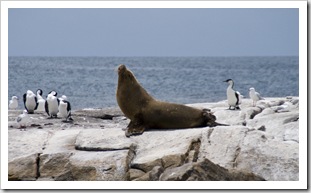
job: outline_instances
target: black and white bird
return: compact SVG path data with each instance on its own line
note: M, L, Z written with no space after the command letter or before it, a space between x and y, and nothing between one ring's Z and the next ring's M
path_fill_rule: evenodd
M27 90L27 91L23 96L24 105L26 110L27 110L28 114L33 114L34 112L34 110L36 110L38 106L37 99L36 95L30 90Z
M233 88L234 84L233 80L232 79L228 79L225 81L223 82L227 82L229 85L227 89L227 99L229 107L229 110L233 110L240 109L239 104L241 104L241 96L239 92L234 90ZM232 108L233 106L233 109Z
M59 103L59 99L57 97L57 92L55 91L51 91L48 95L46 99L45 105L45 109L46 113L51 117L49 118L56 118L57 116Z
M12 98L9 102L9 109L14 109L15 111L18 107L18 97L16 96L12 96Z
M43 91L40 89L38 89L36 93L37 93L37 100L38 104L37 111L44 112L45 110L45 104L46 100L42 97Z
M65 122L66 120L66 123L69 119L69 121L73 121L72 117L71 116L71 107L70 102L69 102L66 100L60 100L59 107L59 112L60 116L66 118Z
M28 121L29 123L30 118L29 118L27 110L24 110L22 114L20 114L16 119L16 123L17 121L18 128L26 128Z
M257 102L257 101L262 100L265 98L261 97L259 93L257 92L256 91L252 86L249 90L249 95L250 97L253 101L253 106L255 106Z

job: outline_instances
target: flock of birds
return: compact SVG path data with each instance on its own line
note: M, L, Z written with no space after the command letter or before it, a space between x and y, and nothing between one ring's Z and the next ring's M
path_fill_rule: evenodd
M68 102L67 98L64 94L61 98L57 98L57 91L50 91L45 100L42 96L43 93L41 89L38 89L36 95L29 89L23 96L23 100L25 109L22 114L18 116L16 120L20 127L20 128L24 128L29 119L28 114L32 114L36 111L44 112L45 111L50 118L57 118L58 115L65 118L65 121L73 121L71 114L71 107L70 102ZM240 106L243 97L238 91L233 90L234 83L232 79L228 79L225 81L223 81L228 83L227 94L227 99L229 107L229 110L240 110L239 104ZM253 87L249 89L249 95L253 102L254 107L258 101L263 99L258 92L257 93ZM18 109L18 96L13 96L9 103L9 109Z
M20 128L25 128L27 123L29 122L29 118L28 114L33 114L36 112L43 112L45 111L49 117L50 118L57 118L58 115L62 117L64 117L66 122L70 121L74 121L73 120L71 116L71 105L66 96L62 95L61 97L57 98L57 92L53 90L54 91L50 91L45 100L42 96L43 92L41 89L38 89L35 95L31 90L28 90L23 96L23 101L25 109L22 114L19 115L16 119L16 121ZM12 98L9 102L9 109L17 109L18 107L18 97L16 96L12 96Z
M241 104L241 99L244 97L237 91L236 91L233 89L234 83L232 79L228 79L225 81L223 81L228 83L227 94L227 99L229 107L229 110L238 110L240 109L239 105ZM252 86L249 90L249 95L253 102L253 106L255 106L258 100L264 100L264 98L260 96L260 95Z

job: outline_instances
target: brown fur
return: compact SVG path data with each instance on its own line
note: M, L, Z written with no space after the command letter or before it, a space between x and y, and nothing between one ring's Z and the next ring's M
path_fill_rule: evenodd
M138 82L132 72L127 69L125 65L120 65L118 69L118 85L116 95L117 101L120 108L127 118L131 120L126 130L126 137L137 134L142 134L145 129L178 129L198 127L213 126L220 125L215 122L216 117L206 109L199 109L180 104L170 103L159 101L150 96L144 88Z

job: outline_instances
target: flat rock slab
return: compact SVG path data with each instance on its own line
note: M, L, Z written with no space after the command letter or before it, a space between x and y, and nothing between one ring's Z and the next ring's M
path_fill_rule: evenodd
M231 127L217 127L208 131L203 133L202 143L199 155L199 161L201 160L208 159L214 163L219 165L227 169L235 169L249 172L262 177L267 180L299 180L299 143L283 141L281 142L266 134L266 132L256 130L252 130L246 127L229 126Z
M211 128L202 134L202 144L200 150L199 156L199 160L208 159L217 164L223 167L230 169L234 168L236 161L236 156L240 149L240 146L248 132L248 128L244 126L230 126L228 127L223 126L219 127Z
M133 148L134 144L134 140L130 138L127 138L121 128L115 128L111 129L89 129L80 131L80 132L77 137L75 143L75 148L79 150L90 151L112 151L117 150L128 149Z
M127 176L128 166L131 159L129 150L119 150L121 151L93 152L81 151L77 151L69 153L43 154L40 157L40 178L46 179L51 178L58 181L90 181L94 180L98 181L102 180L109 181L128 180L128 174Z
M77 153L71 157L70 162L72 166L72 172L74 180L98 180L113 181L117 181L121 180L123 181L128 180L127 172L129 168L128 167L131 160L131 156L129 150L118 150L120 151L102 152L88 152L82 151ZM90 173L90 175L87 174Z
M25 180L29 181L29 180L33 181L37 179L38 175L37 165L38 161L38 154L30 154L32 155L22 156L24 157L21 156L12 160L8 163L8 179L11 180Z
M188 150L190 146L193 141L197 141L200 139L202 132L208 128L195 128L191 129L186 129L170 130L160 131L162 130L153 131L151 130L144 133L143 135L131 137L137 145L136 156L132 163L139 163L148 162L156 159L161 158L167 155L178 154L185 154Z
M49 139L44 146L44 150L43 153L45 154L49 154L66 152L70 152L75 151L75 147L74 145L77 137L81 130L79 129L67 129L69 130L64 130L50 131L50 134Z
M291 141L290 142L286 141L279 142L279 141L272 138L267 138L263 132L257 131L250 131L245 137L240 147L240 151L236 158L236 168L239 169L249 171L261 176L265 179L268 180L292 181L299 180L299 143Z
M43 148L47 142L49 138L49 131L46 130L28 129L25 131L17 129L9 129L8 134L8 144L9 162L15 159L20 157L24 157L29 155L38 154L43 152Z

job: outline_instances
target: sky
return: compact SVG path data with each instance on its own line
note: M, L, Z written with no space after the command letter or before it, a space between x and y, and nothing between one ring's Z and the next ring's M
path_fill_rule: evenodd
M42 8L38 9L28 8L10 8L8 20L9 56L298 56L299 24L299 9L245 8L233 8L229 9L221 8L181 9L120 9L116 8L82 9L58 9Z

